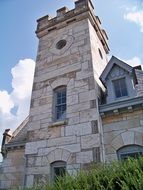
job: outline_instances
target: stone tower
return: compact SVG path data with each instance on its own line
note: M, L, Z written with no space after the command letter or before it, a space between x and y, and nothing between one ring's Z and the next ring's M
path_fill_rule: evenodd
M50 181L55 179L57 175L62 175L66 170L71 174L81 168L88 168L92 162L97 162L104 161L104 149L102 139L102 128L99 115L98 104L100 100L100 93L105 90L99 79L99 77L107 63L107 54L109 50L107 43L107 36L105 32L101 27L100 19L94 15L94 8L91 0L79 0L75 2L75 7L72 11L65 7L57 10L57 16L53 18L46 16L39 19L36 33L39 40L39 42L34 80L32 94L30 110L30 116L27 137L28 138L25 149L26 165L25 185L29 187L40 180L44 181L48 179Z

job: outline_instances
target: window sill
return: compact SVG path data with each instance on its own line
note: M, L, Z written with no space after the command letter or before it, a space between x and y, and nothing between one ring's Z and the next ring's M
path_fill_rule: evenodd
M129 98L129 95L126 96L116 97L115 96L115 101L118 101L123 100Z
M67 125L68 121L66 118L65 120L59 121L54 122L49 125L49 128L56 127L60 126Z

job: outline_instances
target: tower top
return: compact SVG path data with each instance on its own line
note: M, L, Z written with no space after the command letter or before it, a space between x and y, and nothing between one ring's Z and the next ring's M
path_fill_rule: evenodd
M95 16L94 11L94 7L91 0L78 0L76 1L75 2L75 8L71 10L70 11L67 7L63 7L59 9L56 11L57 13L56 17L52 18L51 16L47 15L37 20L38 23L36 33L38 38L40 38L55 30L65 27L65 26L73 23L74 22L78 22L79 20L88 19L89 19L94 28L95 29L98 36L101 41L106 52L107 54L109 51L108 42L108 37L105 31L106 30L103 30L101 26L101 22L98 16Z
M75 8L86 6L88 6L93 9L94 9L94 7L91 0L78 0L76 1L75 2Z

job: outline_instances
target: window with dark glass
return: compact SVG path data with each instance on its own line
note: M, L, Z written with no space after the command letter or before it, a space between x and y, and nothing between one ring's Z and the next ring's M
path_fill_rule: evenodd
M55 89L54 93L55 91L55 120L64 120L66 117L66 88L67 87L63 86L61 87L60 87L56 89Z
M121 98L119 97L127 96L128 95L126 83L125 78L121 78L121 79L114 80L113 82L115 94L116 98Z
M56 48L60 50L61 49L66 46L67 42L64 38L62 41L61 39L58 43L57 41Z
M63 177L66 173L66 162L62 161L55 161L57 162L53 162L51 165L51 175L52 181L57 181L55 180L59 177Z
M129 158L137 158L142 155L143 155L143 147L142 146L134 145L128 145L130 146L125 146L121 148L117 151L117 155L119 160L125 160Z

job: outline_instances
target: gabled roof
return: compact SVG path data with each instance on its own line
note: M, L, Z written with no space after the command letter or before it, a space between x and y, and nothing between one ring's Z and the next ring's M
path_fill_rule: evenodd
M29 118L28 116L17 128L13 133L12 136L13 136L6 146L10 146L16 143L17 144L19 144L26 141L27 135L27 131Z
M113 56L112 57L105 68L100 77L101 80L104 84L109 73L115 64L116 65L117 65L125 70L130 73L134 72L134 68L129 65L128 64Z

